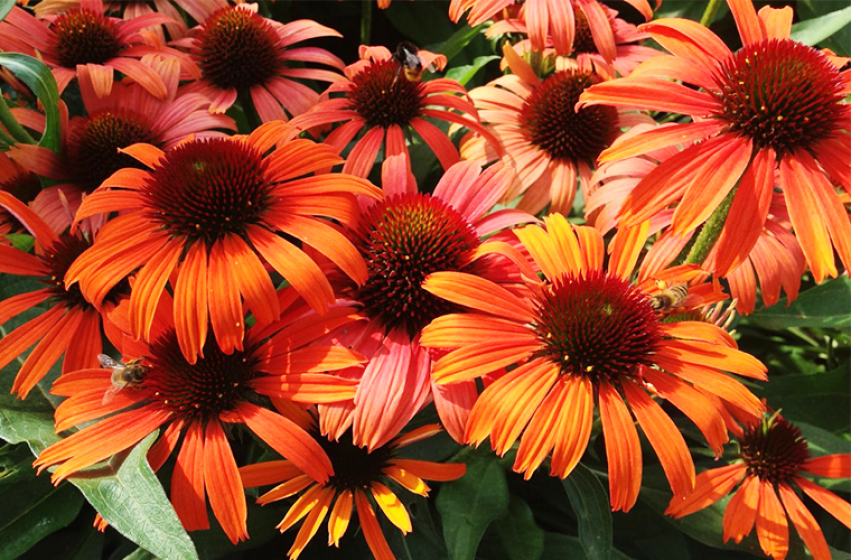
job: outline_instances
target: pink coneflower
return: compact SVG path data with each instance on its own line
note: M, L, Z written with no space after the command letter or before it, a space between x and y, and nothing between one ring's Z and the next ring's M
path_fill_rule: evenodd
M406 131L414 131L431 148L443 168L447 169L459 159L458 151L447 136L426 118L441 120L460 125L492 138L480 125L475 108L468 98L466 89L455 80L443 78L422 82L407 79L399 64L387 48L360 46L360 60L345 68L346 80L330 86L319 103L307 113L294 120L292 124L302 130L309 130L319 126L337 122L344 122L326 138L325 142L340 152L364 129L364 134L355 144L347 158L343 171L364 177L369 175L382 147L386 157L403 154L410 158L405 138ZM425 69L433 64L439 71L446 63L446 57L420 49L418 54Z
M333 82L344 79L339 73L324 69L292 67L292 63L314 63L340 70L345 66L340 59L322 48L295 46L306 40L321 37L342 37L338 32L310 20L298 20L283 24L258 15L258 4L244 4L220 7L217 3L192 3L196 10L203 13L194 14L200 25L192 29L187 37L173 42L177 46L186 47L202 71L201 79L185 87L187 91L204 93L211 101L210 112L224 112L232 106L240 93L248 94L261 121L283 120L302 113L316 104L318 94L300 80L316 80L324 82Z
M534 50L541 51L547 46L549 38L558 54L567 55L574 51L576 40L586 39L583 33L587 34L599 54L609 63L617 57L616 43L612 26L605 6L596 0L526 0L521 7L518 16L525 24ZM469 25L476 26L494 17L501 11L520 2L513 0L452 0L449 9L450 18L456 23L468 9L467 21ZM653 17L653 10L647 0L624 0L634 7L648 20ZM581 27L583 17L587 31ZM657 8L661 2L657 1Z
M619 76L626 76L644 60L660 54L658 50L634 44L649 37L646 33L639 32L635 26L617 17L617 12L603 5L613 32L616 49L615 59L609 60L602 56L594 40L588 20L582 11L575 12L575 35L571 57L576 58L582 67L592 67L596 73L611 79ZM527 34L528 30L526 23L520 19L504 19L496 22L487 28L486 35L491 38L504 34L513 33ZM521 56L532 49L531 41L527 39L515 43L514 47ZM549 37L542 53L544 59L559 53L552 47L552 41ZM503 67L507 66L506 59L502 60Z
M178 93L179 65L176 60L151 56L143 58L141 64L157 75L165 85L167 93L165 99L157 99L136 83L126 81L114 84L110 94L98 97L95 82L98 78L89 66L81 66L78 75L80 91L87 116L73 117L61 127L60 153L36 145L18 144L8 154L25 168L58 183L43 190L33 202L33 206L57 233L69 226L84 196L92 193L106 179L121 168L137 166L136 160L118 151L140 142L147 142L161 149L168 150L189 135L199 139L224 136L218 129L235 130L234 121L226 116L208 114L209 100L199 94ZM97 229L103 220L97 217L89 221L89 230Z
M508 200L523 195L518 207L536 215L549 204L550 212L570 213L578 183L586 190L596 157L620 135L620 127L650 119L634 114L624 114L616 109L596 107L589 111L574 109L579 96L587 88L604 80L588 67L568 59L563 60L571 66L541 79L525 61L507 44L502 51L513 73L498 78L486 86L476 88L470 92L483 121L499 140L517 172L515 187L507 195ZM476 139L464 151L464 156L480 160L491 160L495 157L480 140Z
M183 54L173 49L154 45L139 31L171 20L166 15L154 13L145 14L126 21L104 15L103 0L87 0L78 8L74 8L57 16L38 19L22 8L14 7L0 24L0 48L7 51L18 52L37 57L50 67L61 93L75 76L81 66L87 67L95 78L93 82L96 93L101 97L109 94L113 83L113 75L116 70L131 78L157 98L165 98L168 91L161 77L137 59L147 54L158 54L177 57L186 72L197 71Z
M523 264L523 257L497 231L514 225L535 221L531 215L513 209L486 214L509 187L513 173L499 164L484 170L474 163L463 161L452 166L441 179L431 195L419 193L402 156L394 156L384 165L383 184L385 200L371 206L361 220L353 240L366 261L369 277L362 287L340 291L349 299L360 304L368 320L331 334L338 343L354 348L371 359L365 370L354 373L362 380L353 404L335 404L319 407L322 432L338 439L351 424L355 444L373 449L384 444L396 433L428 402L433 399L442 422L451 436L458 440L462 438L467 416L477 394L474 382L440 388L430 382L432 355L419 346L420 330L436 317L455 310L456 306L434 296L420 286L431 272L474 270L497 281L517 280L510 258Z

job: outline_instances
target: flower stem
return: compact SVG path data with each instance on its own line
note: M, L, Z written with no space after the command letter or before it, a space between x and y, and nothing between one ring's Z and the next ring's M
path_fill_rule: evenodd
M736 187L729 193L714 212L705 223L700 232L697 238L691 247L684 261L684 264L702 264L714 246L722 230L738 187Z
M709 3L702 16L700 22L700 24L706 27L709 27L716 15L721 4L721 0L709 0Z
M243 132L247 134L259 127L262 123L262 122L253 104L250 93L246 90L239 92L238 99L242 108L248 129L249 130Z
M360 34L360 43L363 45L369 45L370 41L372 22L372 0L362 0L361 4L362 6Z
M19 142L31 144L35 144L35 141L17 121L13 116L5 100L1 94L0 97L0 121L14 138Z

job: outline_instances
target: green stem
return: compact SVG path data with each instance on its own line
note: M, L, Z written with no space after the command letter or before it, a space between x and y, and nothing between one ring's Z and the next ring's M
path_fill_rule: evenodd
M703 226L696 240L691 247L685 259L684 264L702 264L715 244L722 230L738 187L736 187L730 192L716 209Z
M721 0L709 0L709 3L702 16L700 22L701 26L709 27L716 15L719 9L721 4Z
M370 45L371 30L372 24L372 4L373 0L362 0L362 8L360 34L360 41L362 45Z
M17 141L22 143L35 144L35 140L26 131L15 119L12 115L10 110L5 100L1 94L0 96L0 121Z
M254 106L249 92L247 90L243 91L240 91L238 95L238 99L242 108L248 127L248 131L240 131L248 134L258 128L262 123L262 122Z

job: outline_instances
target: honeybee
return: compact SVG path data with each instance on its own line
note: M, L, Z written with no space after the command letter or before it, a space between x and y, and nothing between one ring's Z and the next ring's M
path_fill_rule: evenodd
M420 82L422 79L422 75L425 69L418 54L419 50L415 45L407 41L403 41L398 44L393 54L393 58L399 65L394 83L400 74L404 75L405 79L411 82ZM435 69L430 65L427 69L432 73Z
M683 305L689 294L689 289L687 284L683 283L664 289L656 295L650 298L651 307L656 311L663 314L667 314Z
M120 391L127 387L131 387L138 386L149 371L148 367L140 363L142 358L132 360L126 364L114 361L110 356L103 354L99 354L98 359L102 368L107 368L112 369L111 381L112 385L104 394L102 401L102 405L109 403Z

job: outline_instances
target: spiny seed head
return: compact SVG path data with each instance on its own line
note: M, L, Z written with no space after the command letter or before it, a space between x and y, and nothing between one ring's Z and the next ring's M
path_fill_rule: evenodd
M781 156L799 149L811 149L815 143L836 133L848 119L848 105L844 103L844 82L839 71L827 56L816 50L789 39L767 39L743 48L722 64L715 78L719 89L714 93L724 107L717 117L729 123L730 130L751 138L758 148L771 147Z
M461 214L440 199L417 193L388 199L372 208L362 223L356 242L367 263L370 278L355 296L364 304L367 313L387 328L403 327L412 337L436 317L454 311L456 306L425 291L421 286L426 276L432 272L461 270L467 258L480 242L474 229Z
M162 335L150 345L149 353L144 360L149 369L139 387L150 390L150 400L159 402L186 418L197 418L208 419L217 417L220 413L233 410L239 403L244 401L249 390L249 382L259 374L260 359L255 348L247 346L245 351L235 351L230 354L224 354L213 336L208 337L203 348L203 356L194 364L189 364L181 352L175 332L171 330Z
M59 64L66 68L76 69L77 64L102 64L115 57L119 53L121 45L116 32L116 25L113 21L86 9L77 8L69 11L57 17L50 28L56 35L56 51Z
M600 271L590 270L583 276L564 274L554 280L550 290L537 302L538 320L535 329L544 348L544 354L559 365L563 374L587 376L594 380L616 381L625 376L635 377L639 365L650 365L655 351L662 338L658 320L647 296L628 282Z
M69 160L76 180L90 192L96 188L116 171L122 168L129 167L144 168L136 159L119 152L119 148L125 148L135 143L152 141L150 125L146 120L123 110L121 111L104 111L87 117L77 129L71 143L73 153Z
M366 67L352 78L353 87L350 93L350 98L356 110L367 122L369 126L377 126L387 128L393 125L406 125L413 119L419 116L424 105L423 84L406 79L398 62L391 59L383 61L376 61Z
M782 417L776 415L771 418L747 429L740 441L740 455L747 466L749 474L773 483L782 483L797 475L810 455L807 443L803 437L799 428L789 423Z
M353 442L351 431L347 431L339 440L333 441L316 434L316 439L328 456L334 468L334 473L326 484L340 491L347 490L365 490L371 487L372 483L380 481L385 477L382 470L389 465L388 461L393 455L393 447L388 444L368 452L366 448L356 446Z
M270 198L271 185L264 179L265 161L257 149L247 143L220 138L213 138L187 142L168 152L151 173L151 178L143 192L147 197L151 218L173 235L182 237L189 241L200 240L210 244L227 233L243 234L246 225L257 223Z
M263 17L255 13L235 7L220 9L210 16L201 28L195 39L195 44L199 48L200 63L204 76L221 89L247 90L254 86L265 83L276 75L282 66L280 38L273 26Z
M583 108L576 112L574 108L582 92L589 87L601 81L596 75L575 70L565 70L553 74L536 87L524 104L521 117L522 125L530 142L545 152L553 159L562 160L594 162L602 151L609 146L618 134L618 114L616 108L598 105Z

